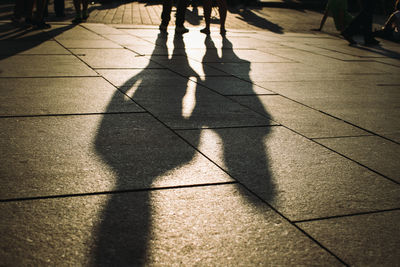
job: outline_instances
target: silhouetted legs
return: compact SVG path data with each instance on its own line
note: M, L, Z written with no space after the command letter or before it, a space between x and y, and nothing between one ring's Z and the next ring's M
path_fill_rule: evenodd
M80 23L81 21L85 21L88 17L88 11L87 13L88 5L88 0L74 0L73 2L76 13L75 20L74 18L73 23Z
M206 26L205 28L201 30L201 32L206 34L210 34L211 13L212 7L212 0L204 0L203 2L204 16ZM220 22L220 32L223 36L226 33L225 24L227 13L227 4L226 0L217 0L218 8L219 8Z
M375 4L376 4L375 0L362 0L362 9L360 13L356 16L348 26L342 33L343 37L351 44L357 43L353 40L353 36L358 33L362 29L362 33L364 37L365 45L374 45L379 43L379 41L375 40L372 35L372 29L373 13L375 8Z
M176 23L176 32L181 33L185 33L189 31L184 27L185 18L185 14L187 5L187 0L178 0L177 2ZM171 18L171 13L173 2L172 0L164 0L163 5L163 10L161 16L162 21L160 26L160 30L165 32L167 29L167 27Z

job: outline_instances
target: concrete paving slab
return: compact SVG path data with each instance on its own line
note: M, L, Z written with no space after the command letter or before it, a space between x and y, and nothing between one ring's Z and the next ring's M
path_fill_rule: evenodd
M217 49L208 45L206 50L201 57L193 57L192 50L188 50L187 53L189 57L194 58L204 63L212 63L216 62L231 63L239 63L245 61L253 63L258 63L262 62L269 63L279 63L294 62L286 58L280 57L267 53L249 49L231 49L223 47L222 49Z
M385 72L390 73L395 73L399 71L397 67L389 65L381 64L380 62L370 61L360 61L355 64L352 62L348 62L327 57L320 55L318 55L313 52L302 51L297 49L275 49L272 53L278 56L285 57L294 61L319 68L322 71L337 73L357 74L361 73L372 74L377 74Z
M362 75L356 76L360 79L354 79L354 76L347 76L348 79L341 79L346 76L339 75L338 79L327 80L323 79L325 75L320 80L306 81L272 81L258 82L256 83L276 93L280 94L304 104L314 107L318 109L322 109L332 101L339 101L339 98L346 102L348 98L362 97L365 95L369 95L372 97L379 97L382 93L394 96L396 95L394 90L392 89L396 84L400 84L400 79L397 75L391 74L385 74L381 75ZM389 87L389 89L385 91L385 87ZM323 103L317 104L320 101L324 101ZM332 104L332 106L336 106L336 104Z
M394 143L377 136L367 136L363 137L340 138L328 139L319 139L315 141L320 143L341 154L361 164L400 183L400 168L399 164L400 160L400 148L399 144Z
M3 58L6 56L9 56L17 54L22 55L70 55L69 51L55 41L48 41L40 42L36 41L34 42L22 41L18 41L2 40L0 43L0 57Z
M273 76L282 73L287 77L289 73L295 73L301 76L306 75L310 73L317 73L321 75L324 71L319 69L316 67L309 66L299 63L251 63L251 69L250 66L250 62L243 62L241 63L206 63L206 65L217 69L235 76L248 80L253 81L257 81L260 79L264 80L268 80L268 74ZM267 77L262 79L261 77Z
M143 110L132 101L126 98L105 80L99 77L92 77L90 78L18 78L2 79L0 86L0 116L50 115L67 114L101 113L106 112L143 112ZM119 99L119 101L113 101L113 98Z
M202 58L205 53L205 49L203 48L186 49L184 48L175 48L159 46L139 45L128 45L127 48L133 51L138 54L142 55L163 56L173 57L174 56L186 56L189 58L194 59L197 61L201 61Z
M229 99L209 90L191 80L177 79L171 84L165 84L162 86L154 86L152 81L148 82L143 79L140 85L121 89L127 92L135 102L139 103L142 107L154 115L165 124L174 129L195 129L204 128L227 127L260 126L276 124L264 117L236 103ZM140 73L137 78L140 79L141 75Z
M69 76L98 76L97 73L92 70L73 55L41 55L21 56L17 55L0 60L0 77L54 77L58 76L62 77Z
M173 57L169 58L165 56L151 56L151 61L155 62L164 67L169 69L174 72L180 75L187 77L223 76L231 76L230 74L213 67L191 59L185 55L179 56L181 55L174 55Z
M131 29L125 28L123 29L121 28L119 29L126 33L130 35L140 37L144 39L146 39L149 37L155 37L159 34L159 30L158 27L156 27L152 26L154 27L144 28L141 27L137 28L129 28ZM174 29L174 27L171 28Z
M394 51L390 50L386 50L383 48L378 47L356 46L339 46L333 45L335 46L321 44L320 48L323 48L328 49L333 51L337 51L342 53L349 54L360 57L361 58L377 58L392 57L398 55L399 52Z
M304 230L335 254L351 266L396 266L400 261L400 238L398 234L399 230L400 210L394 210L394 211L331 219L311 222L299 223L298 226Z
M275 94L274 92L253 84L247 81L234 77L208 77L204 80L196 80L198 82L206 87L211 89L223 95L254 95L271 94Z
M285 72L276 72L278 73L268 72L262 73L260 72L252 74L250 77L247 75L235 75L241 78L247 80L263 87L265 87L265 84L272 82L295 82L326 81L330 81L328 82L339 80L350 81L354 80L354 74L336 73L331 73L324 71L320 70L319 72L300 72L298 73L294 72L289 75ZM378 75L370 74L362 74L363 78L369 75L376 77ZM381 77L387 75L385 74L381 74Z
M22 28L16 27L12 24L10 22L6 28L1 27L2 33L0 36L0 40L5 41L10 41L37 42L41 42L49 40L53 37L73 28L75 25L59 25L56 27L45 30L41 30L30 28Z
M260 128L213 129L198 131L180 131L178 133L196 147L198 143L199 134L202 145L199 150L235 178L260 197L269 203L285 216L294 221L387 209L398 208L400 193L400 186L356 164L333 152L282 127L265 127Z
M122 34L103 34L104 37L122 46L132 46L133 48L137 46L142 46L142 45L147 47L152 48L152 43L135 36L130 35L126 34L120 35Z
M98 34L95 33L80 26L75 27L63 32L55 37L56 40L104 40L104 38ZM61 27L66 27L64 26L59 26L55 25L54 28Z
M115 86L118 87L122 87L126 89L133 88L127 95L132 96L135 91L135 88L140 87L153 87L152 91L153 90L163 90L160 88L168 87L177 84L187 83L187 78L175 73L168 69L148 69L101 69L97 70L99 73L101 75Z
M188 33L184 35L176 35L172 33L167 35L163 34L159 34L149 37L145 37L137 36L142 38L148 42L160 45L171 48L175 48L198 49L202 49L206 48L205 41L206 36L198 33Z
M270 96L261 95L263 96L240 96L232 97L234 100L261 114L268 114L269 118L309 138L326 137L354 136L363 135L369 135L369 133L362 130L337 119L331 117L316 110L310 108L278 95Z
M86 63L92 68L156 68L160 68L160 65L150 61L146 58L138 55L133 52L126 49L71 49L71 52L78 56L82 60Z
M13 118L1 118L0 123L2 128L0 146L2 151L0 171L2 175L0 190L1 199L22 198L100 192L114 190L123 190L214 183L232 181L229 176L173 133L147 114L136 113L134 114L119 114L76 116L64 116ZM114 97L113 101L121 102Z
M96 23L81 23L80 26L84 27L84 28L94 32L95 33L101 35L115 34L119 34L123 35L124 33L123 31L109 25L102 24Z
M395 135L400 132L397 121L399 116L398 110L399 94L399 86L395 85L399 79L397 75L389 75L381 77L368 75L359 80L348 81L334 80L327 82L323 81L309 82L289 82L285 83L273 82L256 82L256 84L314 108L373 132L386 136L390 136Z
M380 59L375 59L375 61L386 64L395 66L400 68L400 59L388 58L378 58Z
M319 265L342 266L340 262L275 213L258 199L234 185L223 185L192 188L188 188L119 194L37 200L33 201L0 203L0 210L4 219L0 225L0 229L4 233L0 238L0 255L4 264L31 265L62 265L66 263L73 265L95 265L99 266L122 265L147 265L151 266L180 264L185 265L288 265Z
M75 48L83 49L87 48L94 49L98 49L117 48L121 48L123 47L109 40L72 40L66 39L57 41L65 47L71 49L77 49Z

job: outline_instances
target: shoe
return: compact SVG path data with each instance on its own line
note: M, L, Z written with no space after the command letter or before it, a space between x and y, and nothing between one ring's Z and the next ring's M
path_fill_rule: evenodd
M23 27L27 27L25 28L31 27L35 24L34 20L31 18L25 18L25 22L23 23Z
M160 32L165 33L167 32L167 26L162 24L159 26L159 28Z
M224 29L220 29L220 32L221 36L225 36L227 31L225 30L227 29L222 28Z
M24 19L20 17L19 18L15 17L12 17L12 22L15 24L19 25L24 23Z
M354 45L358 43L353 39L351 35L345 32L342 32L341 34L345 40L347 40L349 43L349 45Z
M76 15L74 19L73 18L72 23L77 24L81 23L82 21L82 19L80 15Z
M189 32L189 30L183 26L181 27L176 27L175 29L175 33L179 34L183 34Z
M208 35L210 34L210 29L206 28L204 28L200 30L200 32Z
M39 29L47 29L51 28L51 25L44 22L45 21L41 21L39 22L38 22L34 25Z
M82 11L82 20L85 21L87 20L89 16L87 12L88 11L84 11L83 13Z
M380 43L379 41L373 38L366 40L365 43L366 46L372 46L379 45Z

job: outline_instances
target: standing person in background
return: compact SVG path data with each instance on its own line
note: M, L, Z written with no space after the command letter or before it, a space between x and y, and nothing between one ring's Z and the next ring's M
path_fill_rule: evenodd
M397 0L395 4L394 12L391 14L385 23L383 27L379 30L374 32L373 34L375 37L379 37L390 40L398 42L400 41L400 0Z
M65 1L63 0L54 0L54 11L57 17L65 17Z
M182 34L186 33L190 30L184 27L185 18L185 14L187 5L187 0L177 0L176 22L175 33ZM171 18L171 13L173 2L173 0L164 0L163 3L163 8L161 16L162 21L160 26L159 27L160 31L166 33L169 22Z
M373 36L372 31L373 13L375 8L376 0L361 0L362 6L361 11L350 23L341 34L349 43L350 45L357 44L353 38L354 35L360 32L360 28L362 28L362 32L364 39L365 45L377 45L380 43Z
M328 0L323 17L321 21L320 26L317 30L317 31L321 31L325 23L328 16L328 15L332 16L335 24L336 29L341 32L349 25L353 18L351 14L348 11L348 5L347 0Z
M88 0L75 0L73 1L76 13L75 19L71 22L75 23L79 23L86 20L88 17L88 13L87 8L88 10Z
M14 9L13 22L20 24L23 16L25 19L25 27L29 27L34 26L41 29L46 28L52 27L44 21L45 13L47 2L47 0L16 0ZM36 13L33 17L33 12L35 1L36 3Z
M211 13L212 7L212 0L203 0L204 17L206 25L206 27L199 31L205 34L210 34ZM227 13L227 4L226 0L216 0L219 9L220 21L220 34L224 36L226 33L225 24Z

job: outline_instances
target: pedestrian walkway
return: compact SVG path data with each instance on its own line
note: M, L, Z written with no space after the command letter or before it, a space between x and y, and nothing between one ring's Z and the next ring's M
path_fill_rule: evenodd
M209 38L202 34L199 26L190 25L190 32L182 36L174 34L174 26L170 27L168 34L160 34L157 21L145 24L51 22L51 28L44 30L19 29L4 20L0 25L0 148L0 215L0 265L11 266L41 265L104 266L193 266L251 266L255 265L280 266L396 266L400 261L400 205L400 128L399 90L400 46L384 40L379 47L349 46L340 38L329 33L289 32L286 28L229 28L226 38L220 37L218 28L214 27Z

